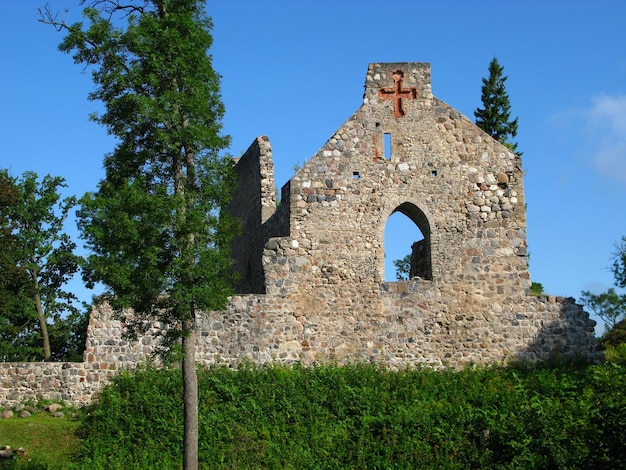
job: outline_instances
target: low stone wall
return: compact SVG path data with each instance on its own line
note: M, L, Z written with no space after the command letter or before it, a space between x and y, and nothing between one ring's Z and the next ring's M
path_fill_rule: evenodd
M90 403L103 385L109 381L117 371L118 364L111 364L106 368L101 369L99 364L91 363L0 363L0 406L8 407L31 400L39 400L43 399L57 402L62 401L72 405L80 407Z

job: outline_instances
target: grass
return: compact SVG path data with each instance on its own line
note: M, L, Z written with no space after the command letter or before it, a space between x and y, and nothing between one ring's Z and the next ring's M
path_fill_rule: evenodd
M9 419L0 419L0 446L9 446L13 449L24 448L28 452L21 458L15 458L7 462L0 461L0 468L33 469L54 468L64 468L65 464L76 454L80 445L80 440L76 435L76 431L80 425L80 420L73 418L56 418L42 412L27 418L14 417Z

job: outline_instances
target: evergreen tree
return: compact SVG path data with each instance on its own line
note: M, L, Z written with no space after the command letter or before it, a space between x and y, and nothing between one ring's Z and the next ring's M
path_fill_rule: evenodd
M184 469L198 468L198 399L195 360L196 318L198 311L225 309L231 289L229 246L235 227L219 209L229 202L233 181L231 160L218 154L228 143L228 138L220 135L223 106L219 93L219 77L213 69L211 56L207 52L212 43L211 21L204 12L204 0L92 0L83 12L89 24L66 24L46 9L41 20L67 33L59 48L65 52L73 52L74 62L93 67L92 77L97 89L88 97L105 105L105 113L92 117L118 139L116 147L104 160L106 174L96 192L84 196L79 214L79 226L93 254L88 257L87 280L106 285L112 307L118 314L129 308L134 311L128 330L135 334L143 332L147 321L158 320L170 326L163 340L163 351L170 351L175 344L182 344L182 369L184 388Z
M503 68L498 62L495 57L489 64L489 77L482 79L483 84L481 98L483 109L479 108L474 111L476 119L476 124L495 139L506 146L512 151L521 156L521 152L517 152L517 143L510 142L509 137L514 137L517 135L518 123L518 117L510 121L510 109L511 107L508 95L505 88L505 83L508 77L503 76Z

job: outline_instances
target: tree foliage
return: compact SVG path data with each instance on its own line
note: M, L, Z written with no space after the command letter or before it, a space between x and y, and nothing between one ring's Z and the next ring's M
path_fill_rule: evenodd
M604 346L617 346L623 343L626 343L626 318L623 318L616 323L613 327L602 336L601 340Z
M52 348L48 322L67 324L70 320L78 328L81 323L77 297L63 288L79 270L82 258L74 254L76 246L67 233L62 230L69 211L77 204L74 197L61 198L58 190L66 186L63 178L48 175L39 181L36 173L25 172L20 179L10 176L7 170L1 170L0 175L0 263L3 272L0 281L0 356L12 361L23 360L45 360L65 358L76 353L67 349L67 342L53 340L60 348ZM71 330L64 333L71 335L79 332ZM69 314L72 320L62 318ZM55 327L57 334L62 332Z
M483 78L481 98L483 108L477 108L474 112L476 119L476 123L479 127L501 143L505 145L512 151L522 155L517 150L517 143L510 142L509 138L517 136L518 118L511 120L511 107L508 94L505 87L505 83L508 77L503 75L504 68L500 65L494 56L489 65L489 78Z
M620 293L612 287L605 292L599 294L595 294L589 291L583 291L581 295L581 301L583 305L592 311L607 324L611 330L621 319L626 318L626 293ZM612 257L612 261L611 270L614 276L615 282L615 286L622 289L626 288L626 236L623 236L620 242L616 244L615 251Z
M7 213L9 208L17 204L20 199L19 189L5 171L0 176L0 209L3 213L0 222L0 359L10 361L23 359L36 352L36 350L27 349L22 345L16 348L16 343L27 333L25 329L32 323L32 319L24 307L29 304L29 279L26 270L18 265L16 253L19 248L18 240L14 232L16 225L14 221L9 218Z
M612 287L605 292L598 294L594 294L589 291L584 291L581 296L582 303L591 310L606 323L612 329L618 321L626 312L626 297L617 293Z
M396 271L396 280L408 280L410 273L410 260L411 254L407 254L407 255L400 259L392 261Z
M229 247L235 224L219 209L228 203L234 180L230 159L219 155L219 151L227 146L228 138L219 134L224 111L219 92L219 77L213 69L211 57L207 53L212 43L211 21L204 12L204 2L197 0L150 0L119 2L112 0L93 0L83 13L88 23L64 24L47 10L43 12L43 21L68 32L59 48L73 55L75 62L90 67L96 88L88 97L103 102L106 111L91 117L117 139L116 148L103 160L106 174L95 193L87 194L81 201L78 224L92 253L88 258L86 278L90 283L101 282L107 288L113 308L119 313L131 308L134 316L125 318L131 333L143 332L147 320L157 319L170 326L163 340L163 352L182 339L185 394L185 468L195 468L197 461L197 413L197 381L195 377L195 322L198 311L224 309L231 291Z
M615 249L613 256L613 261L611 269L614 275L615 279L615 284L620 288L626 288L626 236L622 236L621 240L616 244Z

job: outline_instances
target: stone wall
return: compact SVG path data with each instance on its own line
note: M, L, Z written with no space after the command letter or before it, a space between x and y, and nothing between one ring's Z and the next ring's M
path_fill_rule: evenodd
M274 214L276 206L274 189L273 164L271 157L271 150L267 138L259 137L252 144L242 157L235 161L235 171L238 178L237 183L237 190L228 209L232 216L240 220L242 232L250 235L245 238L239 238L233 241L232 251L238 254L234 263L235 270L242 273L237 290L253 293L258 292L264 292L263 287L264 279L261 261L261 251L264 243L263 234L254 230Z
M274 180L274 170L271 147L267 137L263 136L256 139L242 157L235 160L234 170L237 176L237 189L227 210L241 222L241 230L245 235L234 240L231 248L234 260L234 268L239 274L239 281L235 291L242 293L265 293L265 283L262 259L263 248L268 238L275 236L289 235L289 197L284 194L282 198L286 204L278 205Z
M384 274L384 230L386 221L393 212L401 212L411 219L429 241L432 264L432 279L439 282L469 281L490 288L497 277L503 288L522 292L530 286L527 270L525 219L521 163L519 158L478 129L468 120L435 98L420 104L405 104L407 115L400 126L390 109L364 105L291 180L292 214L290 233L292 238L310 247L307 254L316 261L317 270L331 282L358 282L365 278L382 281ZM380 158L376 147L386 133L391 135L392 153L389 159Z
M420 281L383 284L380 291L357 303L333 298L331 303L340 308L342 303L352 311L352 315L330 316L311 305L287 312L280 303L255 296L243 296L234 298L228 313L208 316L202 320L203 339L199 345L201 361L205 364L221 363L233 365L245 359L255 363L301 363L308 365L323 362L374 362L396 367L427 365L438 367L457 367L470 363L480 364L513 360L543 360L557 356L595 360L600 358L593 342L593 325L584 311L570 299L547 297L535 298L524 306L512 302L487 308L478 302L453 305L443 303L444 293ZM372 314L371 303L383 304L383 312Z
M90 403L102 386L110 380L117 371L118 364L108 364L106 368L101 369L99 364L79 363L0 363L0 406L9 407L30 400L44 399L57 402L62 401L79 407Z
M39 362L33 363L0 363L0 406L11 406L32 399L42 399L54 401L62 401L75 406L83 406L90 403L97 395L102 386L110 381L113 376L123 369L132 369L151 360L159 334L162 330L162 325L158 323L151 324L145 336L131 344L123 338L123 328L121 322L115 319L108 304L104 303L92 309L87 330L87 340L82 362L54 363Z

